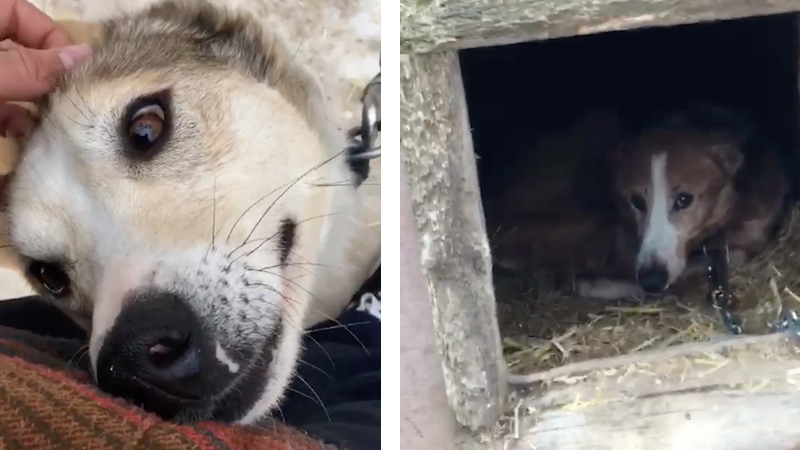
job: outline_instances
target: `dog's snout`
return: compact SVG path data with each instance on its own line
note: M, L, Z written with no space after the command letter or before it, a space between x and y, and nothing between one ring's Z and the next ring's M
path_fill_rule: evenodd
M206 348L198 320L185 301L174 295L166 293L150 292L136 295L122 311L104 341L98 357L96 370L99 387L112 394L133 400L145 409L167 418L177 413L182 404L198 400L202 395L202 358Z
M637 273L637 278L640 285L645 292L650 293L656 293L664 291L667 287L669 282L669 273L666 267L659 265L654 265L640 268Z

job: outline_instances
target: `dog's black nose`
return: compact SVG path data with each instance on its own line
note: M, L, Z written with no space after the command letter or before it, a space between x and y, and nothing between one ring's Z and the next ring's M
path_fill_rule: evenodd
M651 266L638 269L637 278L639 283L643 290L648 293L657 293L665 290L669 281L669 274L666 268L662 266Z
M199 400L203 392L201 373L201 356L208 351L204 342L199 321L187 304L178 297L169 293L145 292L127 300L114 325L105 338L99 354L96 370L98 384L104 390L114 395L132 400L147 410L168 419L177 413L183 404Z

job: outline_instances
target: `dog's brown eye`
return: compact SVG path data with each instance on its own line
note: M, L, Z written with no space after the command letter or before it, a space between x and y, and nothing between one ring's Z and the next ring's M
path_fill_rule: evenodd
M642 196L638 195L639 194L635 194L630 197L630 202L632 207L637 210L641 212L645 212L647 207L646 203Z
M693 195L686 193L679 193L676 197L674 203L673 209L676 211L682 210L688 208L692 204L693 200Z
M143 152L149 151L164 133L166 115L160 105L156 104L152 104L140 108L132 117L128 127L128 136L130 144L134 149Z
M172 129L172 96L170 88L159 92L154 92L134 100L128 105L120 123L119 133L121 148L125 157L136 163L143 163L152 159L165 148Z
M69 290L70 281L68 276L60 266L56 264L39 261L34 261L28 265L28 271L31 277L36 280L53 295L57 297L61 297L67 294Z

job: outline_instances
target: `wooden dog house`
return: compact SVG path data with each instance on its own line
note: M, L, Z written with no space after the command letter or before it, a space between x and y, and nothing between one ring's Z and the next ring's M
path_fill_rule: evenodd
M427 286L430 302L415 302L417 308L431 307L438 352L434 365L441 365L444 389L455 420L463 429L457 441L460 448L563 450L568 449L640 449L645 447L694 450L772 450L800 448L800 354L795 336L790 333L740 337L565 365L548 371L510 376L504 360L476 159L460 58L464 50L654 27L671 27L772 16L796 25L800 19L800 0L689 0L675 3L661 0L582 0L546 1L404 0L401 9L401 148L416 236L404 233L402 239L420 240L421 283ZM791 103L797 107L797 71L783 73L795 77ZM791 46L796 63L800 58L796 45ZM414 272L403 283L414 284ZM784 28L796 33L800 26Z

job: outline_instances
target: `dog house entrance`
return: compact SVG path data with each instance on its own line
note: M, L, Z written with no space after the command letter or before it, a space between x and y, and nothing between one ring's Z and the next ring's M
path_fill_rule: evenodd
M798 130L798 37L797 16L788 14L731 21L628 31L461 51L461 66L490 241L497 230L490 229L493 214L508 213L499 199L507 197L513 181L526 176L559 183L564 156L572 151L583 152L604 139L613 141L615 133L636 128L671 109L693 104L713 104L743 110L765 131L780 150L786 167L798 167ZM494 284L505 355L513 372L534 372L571 362L663 348L682 343L714 339L725 334L717 312L707 304L705 279L690 280L677 290L657 299L602 302L579 299L567 290L557 290L533 274L494 270ZM800 224L797 211L790 206L776 239L781 243L732 273L731 288L738 301L736 312L749 332L768 332L767 324L774 321L778 299L800 294L800 269L795 253L800 251ZM598 190L592 200L597 208L610 207L610 195ZM538 155L535 173L523 161L536 152L552 152ZM798 195L797 174L790 173L792 196ZM584 121L592 132L579 135L575 124ZM619 119L613 124L605 119L611 115Z

